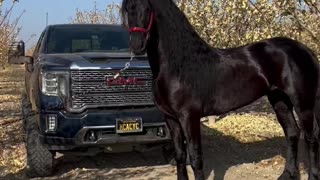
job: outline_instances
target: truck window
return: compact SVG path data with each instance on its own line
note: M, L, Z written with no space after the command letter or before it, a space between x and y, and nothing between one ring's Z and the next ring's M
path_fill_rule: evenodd
M91 52L129 52L129 43L128 41L129 37L129 33L123 28L121 26L117 27L92 27L89 26L85 27L56 27L50 30L48 37L47 46L47 54L58 53L68 53Z

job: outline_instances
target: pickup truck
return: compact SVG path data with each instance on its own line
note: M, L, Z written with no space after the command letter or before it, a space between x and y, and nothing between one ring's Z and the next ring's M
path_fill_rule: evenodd
M48 176L54 172L54 158L57 152L64 154L72 153L113 152L140 150L148 148L160 147L166 160L171 161L173 155L170 133L165 121L164 116L157 108L154 103L152 90L153 84L153 79L147 55L131 57L129 46L129 34L125 28L119 25L75 24L59 24L47 26L40 36L32 56L25 56L25 46L23 41L15 42L10 46L8 54L8 63L13 64L25 64L25 91L22 95L22 110L27 156L27 175L31 177ZM125 65L130 59L132 60L129 68L121 72L119 76L115 76Z

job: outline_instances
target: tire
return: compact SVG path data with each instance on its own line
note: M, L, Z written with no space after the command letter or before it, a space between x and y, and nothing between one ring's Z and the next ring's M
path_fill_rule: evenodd
M170 144L163 146L162 151L163 158L164 158L166 163L172 166L176 166L175 155L175 151L173 146L172 143L168 143Z
M26 175L31 178L36 177L43 177L50 176L53 172L53 162L54 158L53 157L53 153L52 153L40 143L39 135L39 131L37 123L37 121L39 117L37 114L30 114L26 116L26 142L27 158L27 162Z
M164 158L166 162L167 163L171 165L172 166L176 166L175 154L175 150L173 144L171 143L163 147L162 152ZM187 165L191 165L189 155L187 151L186 164Z

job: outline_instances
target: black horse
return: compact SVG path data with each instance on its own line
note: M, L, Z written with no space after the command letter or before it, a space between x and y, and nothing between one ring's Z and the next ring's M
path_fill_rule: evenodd
M249 104L263 96L267 96L285 133L288 146L285 169L279 179L299 179L299 173L297 165L297 153L300 130L293 115L294 108L302 125L309 154L310 165L309 172L309 179L319 179L319 147L318 136L315 130L320 123L317 91L319 75L319 65L315 54L306 46L294 40L282 37L271 38L236 48L222 49L210 47L196 32L185 16L172 0L123 0L121 11L124 24L128 26L130 33L130 47L135 54L142 54L147 52L154 79L154 84L153 88L156 106L166 115L168 125L171 131L175 148L175 156L177 164L177 171L178 179L187 179L186 160L186 148L188 149L192 168L196 179L204 179L200 131L200 118L205 116L226 113Z

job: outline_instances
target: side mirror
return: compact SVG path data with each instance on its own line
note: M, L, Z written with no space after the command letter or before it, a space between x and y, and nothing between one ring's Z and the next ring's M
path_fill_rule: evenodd
M18 41L20 42L14 42L9 46L8 55L8 63L11 64L19 64L32 63L32 58L30 57L26 57L25 54L25 45L23 41Z

